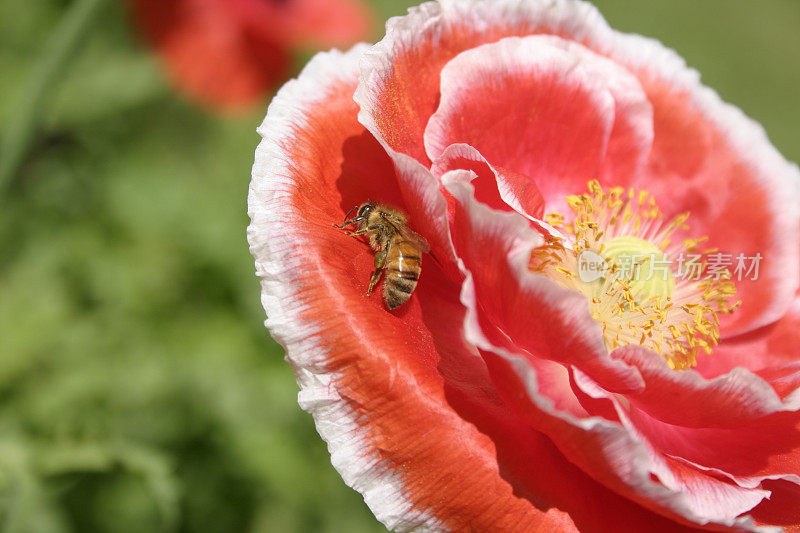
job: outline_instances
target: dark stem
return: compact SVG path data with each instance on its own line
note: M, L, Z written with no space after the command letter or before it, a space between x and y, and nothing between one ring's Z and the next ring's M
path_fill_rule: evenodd
M87 34L89 29L100 11L100 7L108 3L107 0L74 0L46 45L42 54L34 66L25 86L19 102L15 105L4 131L0 148L0 201L2 200L12 179L25 159L38 126L48 97Z

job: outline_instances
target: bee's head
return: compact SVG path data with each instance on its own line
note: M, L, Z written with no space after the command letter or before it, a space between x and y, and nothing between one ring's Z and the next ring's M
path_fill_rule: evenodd
M371 201L367 201L360 206L358 212L357 217L367 217L371 211L371 210L375 208L375 203Z

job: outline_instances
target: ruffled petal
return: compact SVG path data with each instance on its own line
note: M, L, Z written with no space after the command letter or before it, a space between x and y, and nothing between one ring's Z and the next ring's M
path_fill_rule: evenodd
M662 452L729 477L744 486L755 486L767 479L785 479L800 484L800 363L796 362L765 368L755 373L740 367L707 381L692 371L677 373L668 371L654 358L643 360L647 355L642 350L629 348L614 353L637 367L648 384L645 392L627 396L631 423ZM768 344L771 340L762 338L761 343ZM784 327L779 322L774 330Z
M788 401L796 404L796 400L790 397L796 396L800 396L800 362L795 362L784 365L769 367L755 373L767 382L778 395L782 399L788 399Z
M553 36L529 36L524 38L510 37L463 52L447 63L441 73L441 95L439 107L428 122L424 139L428 156L434 161L452 143L466 143L474 147L492 164L513 170L534 181L547 201L549 210L565 210L564 197L584 188L589 180L598 178L616 185L625 185L640 168L647 154L652 136L652 115L644 94L636 79L619 66L579 45Z
M493 380L504 400L531 426L547 434L568 459L612 490L654 511L681 523L693 522L714 529L724 526L745 530L754 530L751 518L738 516L759 503L769 493L761 489L744 487L713 477L664 457L620 425L595 417L579 419L558 410L550 403L546 390L538 389L535 374L527 360L513 355L498 347L481 351ZM491 346L475 320L467 315L467 337L485 346Z
M677 372L669 368L662 356L637 346L627 346L614 351L612 357L619 359L638 369L645 383L644 389L625 395L632 407L647 412L649 416L668 424L689 428L738 427L778 412L795 410L800 406L800 402L792 401L784 402L767 381L743 368L736 368L726 374L708 381L693 370Z
M427 155L434 161L452 143L465 143L474 147L490 162L530 176L547 197L559 198L576 187L575 180L581 185L599 173L614 120L614 99L570 54L544 43L536 37L506 39L463 52L446 64L441 73L441 99L438 109L429 120L424 136Z
M475 177L472 181L475 191L476 199L493 208L502 211L514 210L537 224L544 213L544 198L533 180L529 177L502 167L490 165L482 155L472 146L458 143L448 146L432 164L431 171L439 180L450 170L466 170L474 173Z
M800 361L800 297L796 297L787 312L779 321L747 334L730 339L724 339L714 350L712 354L699 358L697 371L707 377L713 377L727 372L732 368L740 366L756 372L774 367L780 367Z
M610 399L622 424L645 448L649 457L651 471L665 487L684 493L689 500L690 508L702 516L731 517L750 510L765 498L770 496L770 492L760 487L760 480L750 479L738 479L723 472L691 463L682 458L665 455L652 444L638 429L630 418L630 405L627 400L618 396L610 395L598 387L587 376L578 376L577 382L594 396Z
M475 201L468 171L452 171L443 177L445 186L457 201L451 224L454 242L458 255L470 277L475 299L480 302L479 319L495 345L525 351L533 356L579 367L609 390L628 392L641 389L643 383L635 368L611 359L605 346L600 325L591 317L585 297L575 292L558 286L543 276L528 271L531 249L544 243L542 237L530 228L524 218L512 213L497 212ZM470 219L480 217L479 227Z
M633 408L630 411L630 419L637 429L662 453L723 473L745 486L769 478L781 478L800 483L800 415L796 412L781 412L732 428L692 428L670 425L653 418L643 411Z
M679 461L698 475L730 480L743 490L759 489L767 479L781 479L800 484L800 392L800 366L779 367L756 375L741 367L712 380L705 380L693 371L675 372L669 369L660 357L638 347L628 347L614 351L612 355L638 368L647 385L642 391L626 395L622 400L583 380L575 380L590 396L612 400L620 417L630 429L648 442L657 452Z
M257 151L248 203L251 222L247 235L262 285L262 302L268 315L267 325L274 337L284 345L301 389L300 404L314 416L319 432L329 444L333 463L348 484L363 493L373 512L390 527L417 526L430 523L431 517L418 510L407 500L397 475L380 467L383 459L369 442L370 434L362 429L356 404L341 395L335 384L342 376L331 368L328 344L348 330L346 314L333 311L349 302L363 306L363 276L369 260L359 244L331 228L330 223L341 221L342 199L336 193L336 181L343 175L354 176L344 193L353 204L364 192L359 184L369 185L375 178L390 184L383 171L393 174L391 163L374 140L375 153L371 156L363 146L347 157L347 144L369 143L355 117L357 111L351 99L358 56L363 49L357 48L344 55L333 53L316 55L297 80L287 83L272 103L260 132L264 138ZM307 318L310 300L316 300L315 309L334 298L334 305L325 309L333 320L327 324ZM355 165L352 174L341 171L350 165ZM366 353L365 348L356 346L355 353ZM331 279L334 269L341 279ZM357 264L360 277L353 272ZM378 164L364 166L369 160Z
M388 22L386 36L365 55L360 83L355 97L362 110L359 118L371 132L394 150L408 154L425 165L429 164L422 139L429 118L438 106L440 73L445 64L461 52L507 37L546 33L571 37L580 42L591 33L599 40L610 38L610 30L594 7L586 3L560 0L521 2L510 0L487 2L460 0L444 0L440 2L429 2L411 9L406 17L395 17Z

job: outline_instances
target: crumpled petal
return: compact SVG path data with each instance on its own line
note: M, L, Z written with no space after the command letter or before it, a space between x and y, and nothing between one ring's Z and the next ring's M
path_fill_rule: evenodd
M796 297L785 315L778 321L747 334L723 340L709 356L700 358L696 370L705 377L714 377L725 373L738 366L754 371L783 366L797 361L800 356L800 297Z
M752 481L782 478L800 484L800 414L796 412L779 412L734 428L696 428L668 425L653 418L643 411L633 408L630 412L630 418L633 425L662 453L679 458L694 464L723 473L743 486L752 485Z
M535 37L508 38L463 52L446 64L441 73L441 94L439 107L429 120L423 137L428 157L435 161L450 144L465 143L474 147L491 163L515 170L530 177L547 197L561 198L567 192L584 183L598 172L604 158L614 118L614 99L569 53L542 43Z
M500 0L489 2L477 2L469 0L444 0L440 2L427 2L410 9L408 16L392 18L387 24L386 36L365 54L360 84L355 97L361 108L360 120L377 138L396 151L406 153L426 166L430 163L423 144L423 135L429 119L438 106L440 73L445 64L461 52L505 37L547 33L572 37L580 43L587 32L609 35L610 30L594 7L586 3L559 0L555 2Z
M664 359L657 354L638 346L627 346L614 351L612 356L638 369L645 383L641 390L627 394L626 398L631 406L646 412L652 417L669 424L687 428L738 427L778 412L794 411L800 408L800 401L783 401L766 380L743 368L735 368L728 373L709 380L692 370L677 372L669 368Z
M474 173L475 177L472 181L477 199L495 209L503 211L513 210L523 215L532 222L537 223L544 213L544 196L530 177L499 166L492 165L473 147L467 144L457 143L448 146L432 164L431 171L439 180L450 170L466 170Z
M589 180L596 178L618 185L626 185L640 169L649 151L652 140L652 111L637 80L621 67L579 45L553 36L537 35L525 37L511 37L462 52L447 63L441 71L441 94L439 106L428 122L424 138L427 153L431 160L437 159L450 144L465 143L474 147L490 163L523 174L537 185L547 201L547 210L565 210L564 197L584 188Z

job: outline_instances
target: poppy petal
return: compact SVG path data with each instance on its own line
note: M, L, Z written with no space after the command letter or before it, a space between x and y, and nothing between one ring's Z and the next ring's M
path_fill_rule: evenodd
M424 140L428 156L434 161L452 143L466 143L474 147L492 164L513 170L534 181L548 202L548 210L566 211L565 196L583 189L589 180L608 177L614 185L626 185L642 166L652 140L652 113L638 81L621 67L577 44L552 36L510 37L463 52L447 63L441 73L441 97L439 106L428 122Z
M785 479L800 484L800 415L797 411L776 413L732 428L695 428L670 425L654 418L639 409L631 408L629 418L638 431L662 453L722 473L742 486L751 486L766 479ZM764 442L769 442L771 446L765 446Z
M766 380L743 368L735 368L728 373L709 380L692 370L677 372L669 368L664 358L640 346L627 346L613 351L612 356L638 369L646 384L643 389L626 395L626 399L632 407L647 412L649 416L669 424L690 428L737 427L775 413L794 410L800 407L798 402L784 402Z
M593 6L580 2L521 2L510 0L499 0L489 3L466 0L446 0L439 2L428 2L410 9L408 16L392 18L387 24L386 36L365 54L360 83L355 98L362 110L360 120L376 137L394 150L410 155L426 166L430 164L423 142L423 136L429 119L438 107L440 74L445 64L461 52L511 36L522 36L541 33L569 36L580 42L592 35L592 40L607 41L611 31Z
M771 493L770 499L763 502L752 511L751 515L758 525L773 525L783 527L786 533L800 533L800 486L781 480L766 480L763 484Z
M697 371L708 378L726 373L738 365L753 371L759 371L775 367L780 367L797 361L800 356L800 297L796 297L785 315L778 321L747 334L723 340L709 356L699 358Z
M495 209L502 210L514 210L535 223L544 215L544 198L535 183L529 177L502 167L493 166L474 148L467 144L456 143L447 147L433 163L431 171L440 180L450 170L467 170L475 174L475 179L472 181L477 199Z
M737 108L721 101L717 93L702 85L697 72L687 67L679 56L655 40L633 35L615 34L614 45L607 55L623 64L638 77L653 108L654 124L654 140L647 166L634 186L650 190L667 218L686 211L691 213L689 221L693 236L708 235L710 246L732 256L724 259L732 272L736 269L735 257L754 258L761 256L757 277L735 275L733 279L742 305L735 313L721 317L721 334L728 337L756 329L779 319L786 311L800 285L800 173L796 165L788 163L769 141L762 127L747 117Z

